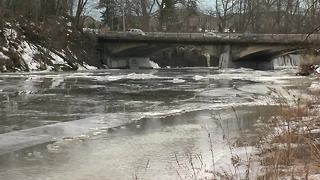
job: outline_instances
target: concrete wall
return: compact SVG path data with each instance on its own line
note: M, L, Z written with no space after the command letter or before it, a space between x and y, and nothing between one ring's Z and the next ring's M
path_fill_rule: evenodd
M294 45L286 46L282 45L258 44L251 45L247 44L220 45L216 44L210 45L176 45L170 49L166 44L154 42L149 44L144 42L128 42L114 41L110 42L100 41L100 52L101 62L111 68L150 68L149 57L153 61L157 63L162 67L170 66L173 67L199 67L218 66L221 68L234 68L243 67L255 69L273 69L274 65L272 59L282 53L286 54L285 50L293 50ZM320 58L311 54L305 55L300 59L304 59L304 64L320 64Z
M309 53L311 54L307 54L301 55L303 60L300 63L300 65L307 65L320 64L320 56L314 53Z
M217 53L216 50L211 48L207 46L201 47L202 46L195 47L197 46L181 46L169 49L168 49L164 51L156 53L151 56L151 60L157 63L162 67L168 67L166 66L175 67L213 67L213 66L217 67L218 65L219 58L218 58L220 53Z
M140 57L130 57L132 58L126 57L108 57L108 59L109 60L105 61L105 65L109 68L114 69L149 69L153 68L152 65L151 61L150 63L150 58Z

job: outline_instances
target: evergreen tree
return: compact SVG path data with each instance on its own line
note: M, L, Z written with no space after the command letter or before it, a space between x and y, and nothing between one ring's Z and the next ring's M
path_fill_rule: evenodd
M167 28L176 21L175 8L176 1L174 0L163 0L160 2L157 0L157 3L159 7L160 14L159 19L160 25L162 29L165 27Z
M116 30L118 25L119 25L119 22L116 16L120 14L118 10L118 5L116 0L100 0L98 8L103 8L104 10L101 14L101 18L103 23L108 25L112 30Z

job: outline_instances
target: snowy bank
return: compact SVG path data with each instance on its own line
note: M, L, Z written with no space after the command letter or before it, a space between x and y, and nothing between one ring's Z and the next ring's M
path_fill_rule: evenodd
M46 70L51 71L81 70L88 70L97 69L96 66L89 65L88 59L92 60L94 55L78 46L77 41L81 40L82 34L72 35L73 32L71 27L67 26L63 28L59 27L63 33L55 36L66 36L60 39L51 37L50 32L42 36L38 35L44 30L30 22L26 22L24 25L17 22L6 22L4 27L0 29L0 72L32 71ZM75 38L71 37L73 36L78 36Z

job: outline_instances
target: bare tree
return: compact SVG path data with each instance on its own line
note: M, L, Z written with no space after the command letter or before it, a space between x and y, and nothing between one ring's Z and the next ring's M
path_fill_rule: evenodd
M85 6L86 7L88 0L78 0L77 8L76 10L76 14L74 18L74 27L77 29L81 29L81 23L80 25L81 19L81 17L84 11Z
M235 8L238 2L238 0L215 0L215 8L216 14L219 20L218 23L218 28L219 32L223 32L228 28L230 28L232 22L230 21L235 14Z

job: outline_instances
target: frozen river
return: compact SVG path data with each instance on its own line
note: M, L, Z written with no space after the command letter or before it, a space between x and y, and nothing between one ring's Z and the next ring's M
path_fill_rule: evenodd
M306 88L311 85L311 80L305 77L294 76L295 70L255 71L246 69L224 70L198 68L196 69L175 69L130 71L126 70L112 70L88 72L66 73L44 73L0 74L0 179L16 180L39 179L77 179L179 179L179 175L188 180L193 174L188 168L190 155L199 155L206 169L212 169L212 162L211 145L213 146L214 162L215 166L227 167L230 159L230 147L227 142L256 137L254 124L259 118L272 116L276 109L270 88L276 89L284 96L288 95L287 90L303 96Z

